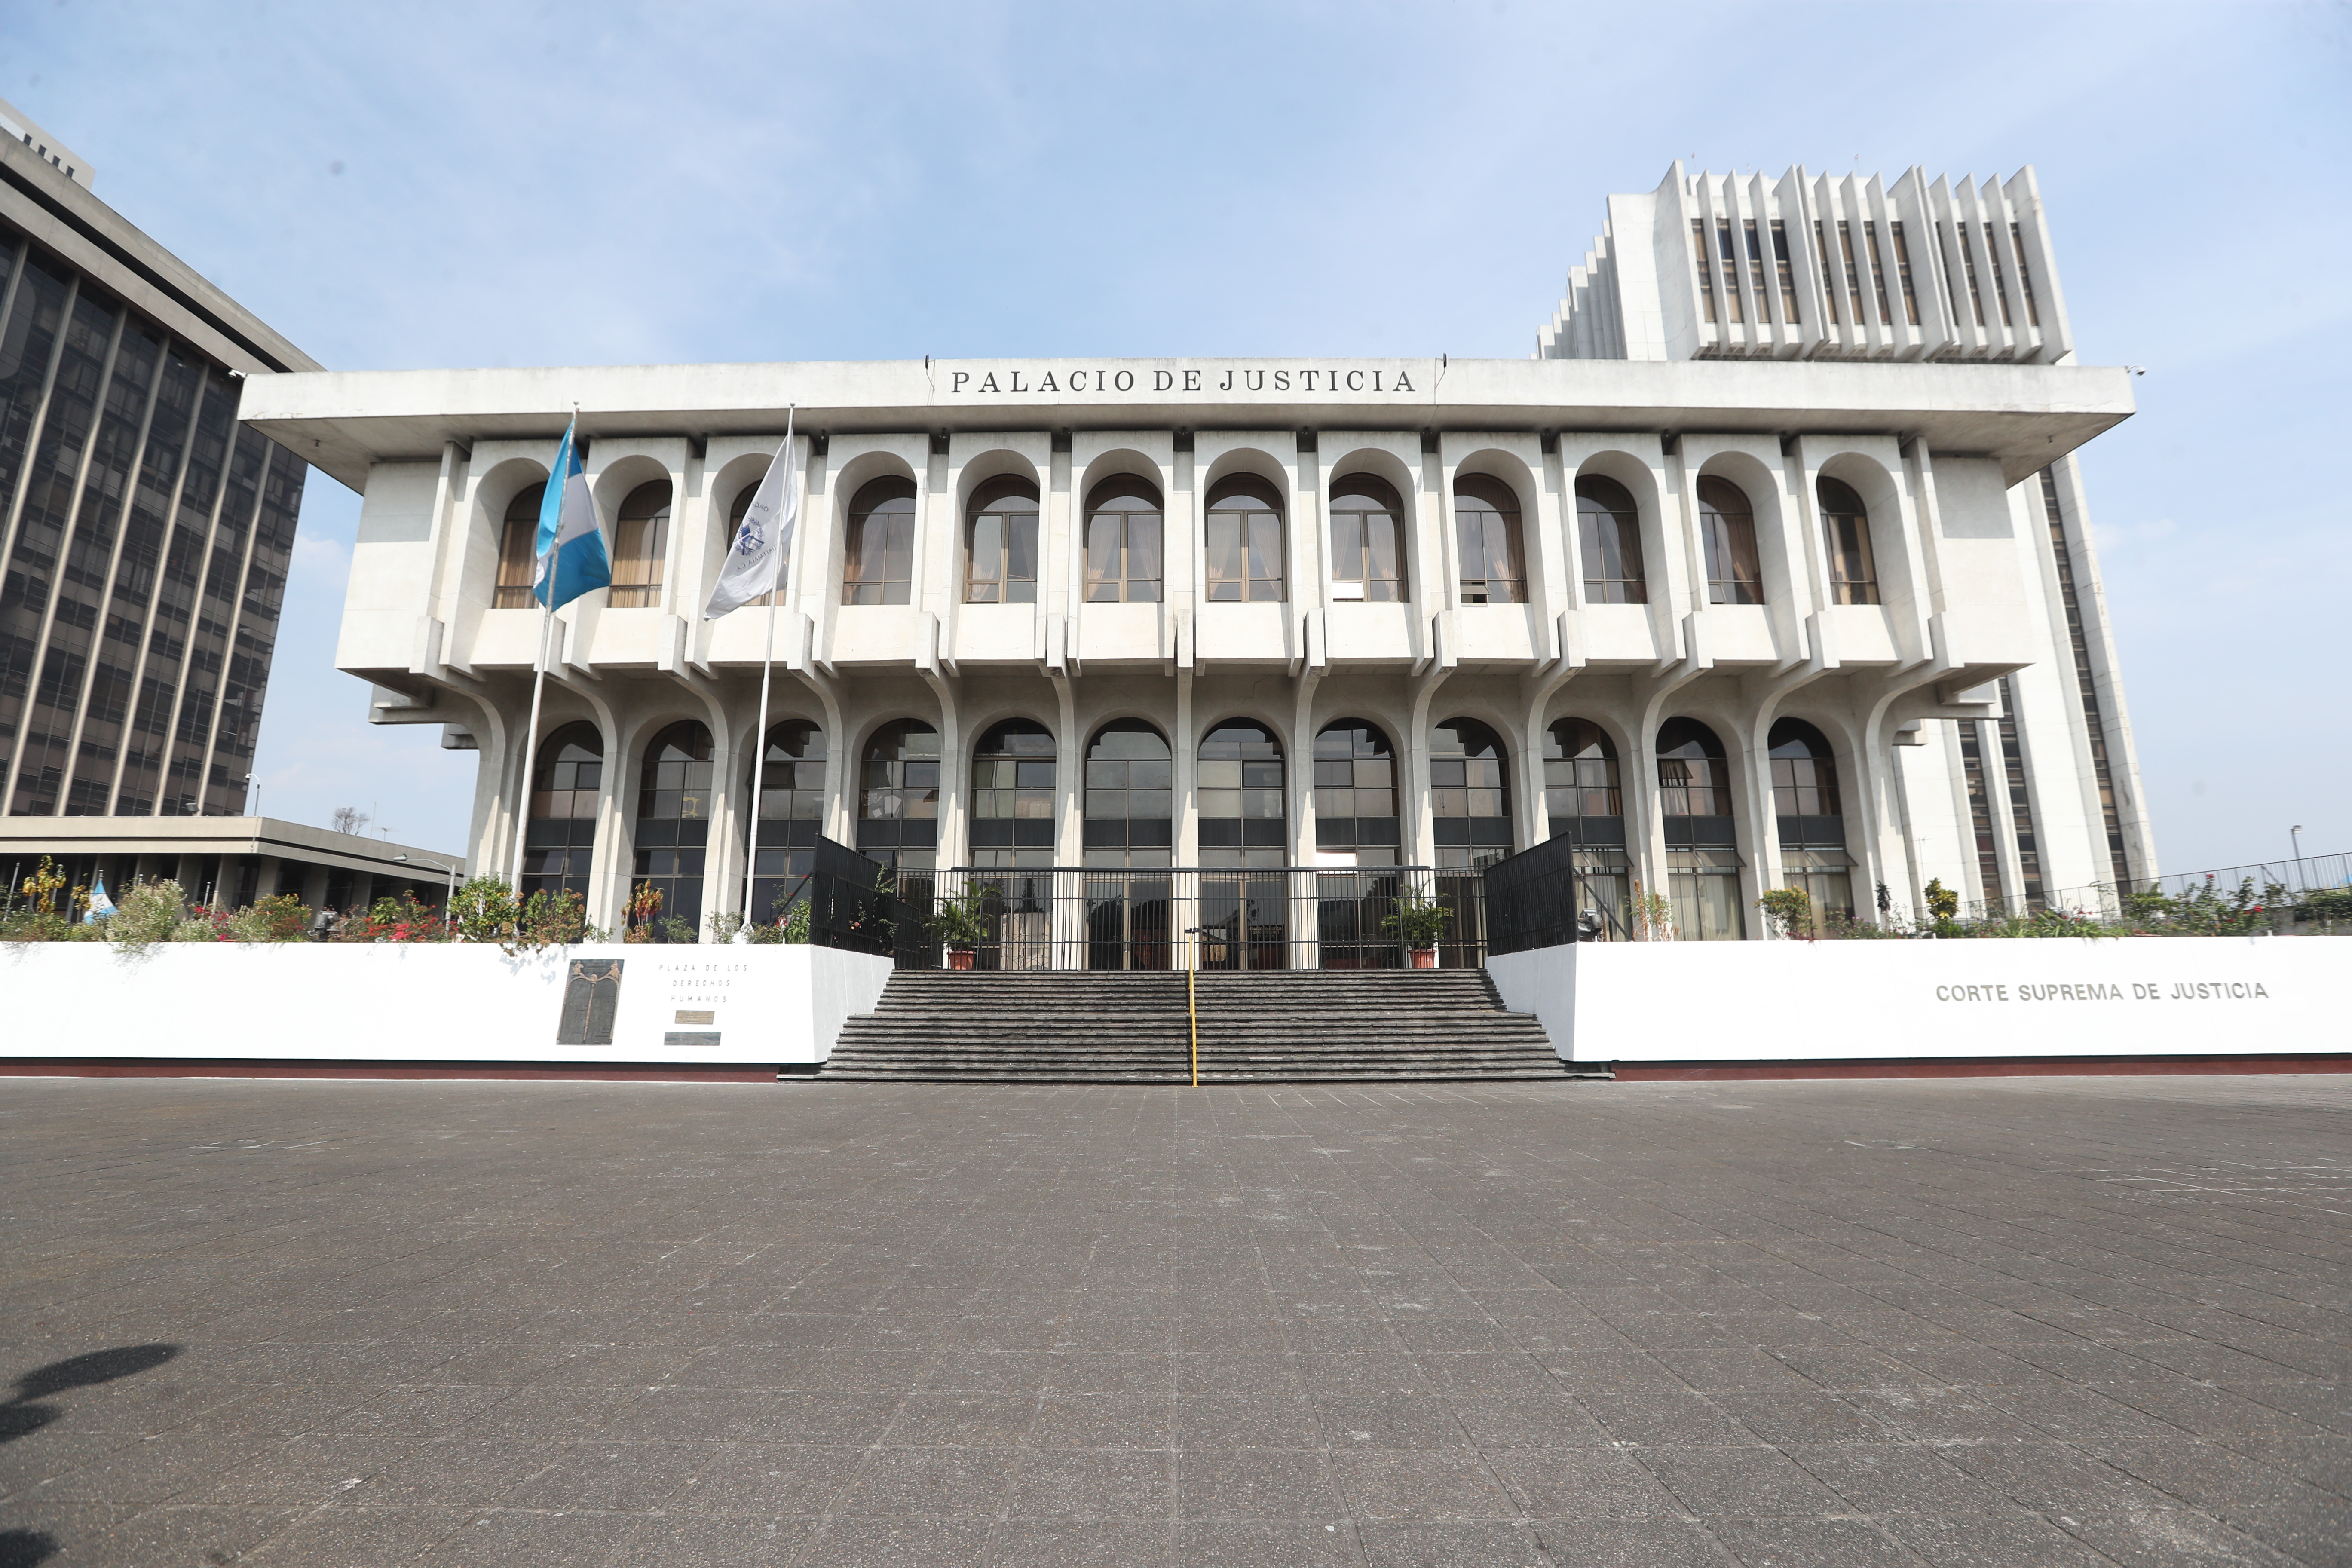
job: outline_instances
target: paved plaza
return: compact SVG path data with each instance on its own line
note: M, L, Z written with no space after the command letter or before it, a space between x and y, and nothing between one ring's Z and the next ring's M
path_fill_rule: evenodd
M2351 1562L2352 1076L1241 1089L0 1080L0 1565L766 1564L1575 1564L2000 1568Z

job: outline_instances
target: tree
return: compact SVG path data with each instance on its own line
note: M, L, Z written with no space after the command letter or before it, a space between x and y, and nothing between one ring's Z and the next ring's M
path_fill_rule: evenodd
M331 820L333 831L347 834L357 834L362 831L370 821L369 816L350 805L334 808Z

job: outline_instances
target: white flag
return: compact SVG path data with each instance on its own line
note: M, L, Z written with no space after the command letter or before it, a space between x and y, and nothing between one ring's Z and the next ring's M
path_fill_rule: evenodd
M788 558L800 504L792 456L791 417L788 414L787 433L742 520L705 611L705 619L715 619L778 587Z

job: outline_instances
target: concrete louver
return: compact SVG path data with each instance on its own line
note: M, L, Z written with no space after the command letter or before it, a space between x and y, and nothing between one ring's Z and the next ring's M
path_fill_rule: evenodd
M1192 1077L1185 978L1181 973L904 972L894 973L875 1013L849 1019L819 1078L829 1080L1184 1083ZM1559 1079L1568 1073L1535 1017L1506 1010L1484 970L1204 973L1198 976L1202 1081L1205 1083Z

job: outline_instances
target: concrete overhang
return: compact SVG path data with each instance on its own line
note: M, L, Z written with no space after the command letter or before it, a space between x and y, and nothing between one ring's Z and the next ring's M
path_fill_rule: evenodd
M1338 429L1884 435L1927 440L1931 450L1993 456L2014 484L2133 414L2129 374L2117 367L1812 362L1337 359L1095 359L1071 358L306 373L254 378L242 405L247 422L355 490L377 461L436 461L447 442L558 438L576 403L584 436L621 437L780 435L790 405L802 431L833 434L1171 428L1196 430Z
M467 872L466 858L415 846L266 817L194 816L150 817L106 816L14 817L0 818L0 855L260 855L428 881L445 875L438 867L454 866L461 878Z

